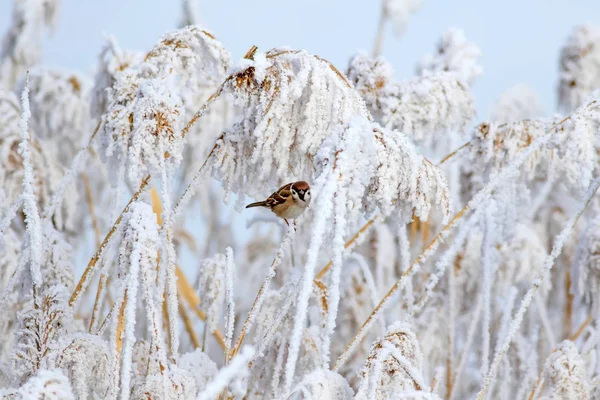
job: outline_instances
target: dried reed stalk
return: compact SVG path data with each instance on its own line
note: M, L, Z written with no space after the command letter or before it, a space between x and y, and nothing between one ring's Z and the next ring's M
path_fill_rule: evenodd
M186 330L194 347L194 349L201 348L199 340L194 330L193 324L186 309L185 310L185 305L181 302L179 302L179 311ZM180 297L182 297L181 295L180 293Z
M88 332L91 333L98 313L100 309L100 303L99 303L101 296L103 290L107 279L106 275L101 274L99 280L98 285L91 317Z
M236 343L232 351L228 353L227 361L236 355L239 351L247 334L250 327L251 320L257 311L258 313L257 307L262 304L265 291L270 284L272 277L276 275L276 268L282 261L284 254L284 249L285 244L289 244L292 239L292 229L296 231L296 224L295 221L293 227L289 228L288 232L283 239L268 272L259 289L252 305L246 316L246 318L242 326L240 334Z
M95 210L93 199L89 183L89 179L86 173L82 171L81 176L84 186L85 194L90 214L93 229L95 234L96 246L99 247L101 242L100 231L99 226L96 215Z
M565 288L566 301L564 313L564 327L565 331L564 335L567 336L571 335L572 323L573 306L574 300L574 296L571 292L572 283L571 278L571 273L569 268L565 268L565 281L564 290Z
M189 282L181 269L176 265L176 273L177 281L179 292L183 299L185 299L190 307L198 317L200 319L205 322L206 316L205 312L199 309L200 299ZM222 349L225 350L225 341L223 335L219 330L216 330L212 333Z
M125 326L125 307L126 309L128 299L127 294L127 289L125 289L124 297L119 312L117 325L116 336L116 353L119 357L122 349L123 341L123 333Z
M166 325L167 341L169 348L169 354L173 355L172 348L172 342L171 338L172 336L172 332L170 328L171 324L170 323L170 317L167 304L167 295L166 290L163 294L162 308L164 321Z
M438 164L438 166L443 164L458 153L458 152L467 147L471 144L471 141L469 141L465 143L452 152L445 156Z
M85 194L90 214L93 229L95 234L96 248L100 247L101 241L99 225L96 217L95 208L87 174L82 171L81 176L84 186ZM94 325L99 308L99 302L104 285L106 280L106 276L101 276L99 280L93 308L89 326L89 330L90 334ZM90 140L91 143L100 126L100 121L97 126L95 131Z
M131 205L141 196L148 184L151 176L147 175L143 180L137 192L132 197L116 220L97 250L90 260L84 272L72 294L69 301L69 306L73 307L76 302L87 285L91 273L107 246L109 241L116 231L123 218L124 214L128 212Z

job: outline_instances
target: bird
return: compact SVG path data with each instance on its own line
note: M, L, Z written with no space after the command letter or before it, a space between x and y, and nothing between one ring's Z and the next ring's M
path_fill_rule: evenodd
M283 219L289 227L288 219L294 219L300 216L310 204L311 198L310 185L304 181L295 181L282 186L265 200L248 204L245 208L262 207L268 208L279 217Z

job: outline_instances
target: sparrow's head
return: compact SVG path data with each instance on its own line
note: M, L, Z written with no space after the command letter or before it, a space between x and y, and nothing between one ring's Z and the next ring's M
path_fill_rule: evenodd
M295 202L302 202L309 206L311 200L311 196L310 187L308 183L304 181L299 181L292 183L291 188L292 196Z

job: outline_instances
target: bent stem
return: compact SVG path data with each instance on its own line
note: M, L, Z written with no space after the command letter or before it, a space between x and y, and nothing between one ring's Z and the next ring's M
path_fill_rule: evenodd
M132 197L116 220L97 250L90 260L84 272L72 294L69 301L69 306L73 307L75 303L79 300L81 293L87 286L91 277L90 275L107 246L110 240L116 231L122 220L124 215L128 212L132 204L137 201L146 188L150 180L151 176L147 175L142 181L138 190Z

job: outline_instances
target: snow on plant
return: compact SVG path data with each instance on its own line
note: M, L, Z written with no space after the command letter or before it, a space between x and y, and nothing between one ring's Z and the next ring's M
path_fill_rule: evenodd
M467 41L464 31L455 28L451 28L444 33L437 44L435 53L424 57L417 67L417 73L422 76L427 76L442 73L450 73L470 85L476 77L482 74L483 70L478 61L481 52L477 45Z
M14 6L11 27L3 38L0 54L0 88L7 90L12 90L14 85L28 69L41 61L42 43L43 36L39 34L42 27L53 28L56 23L60 1L56 0L20 0L14 2Z
M390 396L394 393L425 389L420 370L423 362L423 356L415 335L408 326L398 323L389 327L385 336L373 344L362 373L362 381L357 394L357 398L385 398Z
M166 35L146 56L143 62L128 67L116 75L114 84L108 90L107 108L102 139L105 154L109 160L116 160L117 164L126 167L129 180L137 183L148 173L158 173L164 170L164 159L168 160L169 165L177 166L181 162L184 136L182 131L185 115L182 95L183 88L194 90L200 85L206 85L205 81L217 81L228 67L229 55L210 33L195 27L188 27Z
M545 368L545 375L550 387L548 399L589 399L589 383L586 376L584 362L574 343L568 340L561 343L553 354L547 360Z
M209 31L189 25L165 35L146 53L121 49L110 36L100 50L94 76L39 65L39 39L32 27L42 25L44 6L54 13L55 1L19 1L0 59L0 224L0 374L0 393L7 398L294 399L593 398L598 391L597 250L598 128L600 119L594 27L577 28L562 53L560 97L562 115L543 116L531 92L517 85L500 98L486 121L475 121L474 79L486 79L479 64L480 51L458 28L444 32L433 53L420 61L416 77L395 78L392 65L379 55L382 28L387 20L403 26L420 1L385 1L373 58L360 53L352 57L345 75L328 61L305 50L278 48L265 52L253 47L233 65L228 52ZM226 207L228 202L266 197L283 183L308 180L314 198L308 211L288 226L271 214L257 211L242 233L234 232L241 208ZM192 0L183 2L184 25L195 21Z
M30 105L32 113L30 127L39 139L46 140L51 138L55 139L62 138L61 147L52 151L59 154L62 164L68 167L76 153L85 143L89 139L88 135L91 130L89 118L89 102L90 82L88 77L66 71L52 70L41 68L35 68L30 71L28 84L30 91ZM21 81L14 91L21 92L26 82ZM48 140L49 145L58 145L54 141Z
M584 298L586 302L593 302L595 308L598 307L595 294L599 291L600 287L600 244L599 240L600 230L600 221L597 217L588 222L585 233L582 238L579 248L578 261L578 276L579 274L578 290L579 294Z
M494 122L501 123L509 123L518 121L538 118L543 116L543 112L540 103L539 95L533 89L526 85L518 84L507 90L498 98L491 111L489 119Z
M421 0L383 0L383 8L385 15L391 22L395 31L398 35L401 34L405 31L409 16L418 10L421 4Z
M570 112L586 102L592 94L600 85L600 45L598 44L600 39L600 30L597 26L589 25L575 26L561 51L560 58L560 78L558 90L559 99L559 107L566 112Z
M325 60L304 51L274 49L266 53L255 53L252 60L244 59L230 71L231 75L225 88L234 95L234 105L240 109L241 119L228 128L218 144L216 177L225 182L226 189L252 196L260 196L282 182L287 182L297 177L311 177L314 171L314 158L323 142L338 125L357 115L368 118L368 113L364 104L342 74ZM258 173L250 182L248 175L254 171ZM262 184L250 183L258 181Z
M350 81L365 100L367 106L373 117L385 127L401 131L417 142L429 147L440 136L452 131L463 131L474 117L474 100L468 86L459 79L461 71L445 71L445 66L438 72L438 66L425 76L397 82L393 77L393 67L381 57L374 59L359 53L351 59L347 74ZM449 62L443 58L442 63Z

